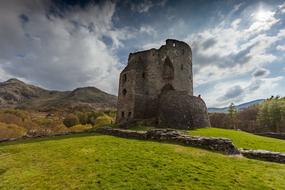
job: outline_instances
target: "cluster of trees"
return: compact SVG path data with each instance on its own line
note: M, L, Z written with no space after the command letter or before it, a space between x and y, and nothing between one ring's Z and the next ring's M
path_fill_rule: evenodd
M63 121L63 124L67 127L72 127L79 124L84 125L90 124L91 125L96 127L99 126L106 124L113 124L114 120L114 115L115 113L111 111L107 111L103 112L83 112L69 113L65 118Z
M96 112L92 111L86 112L81 111L73 112L65 113L67 112L57 112L49 113L43 112L29 111L17 109L4 109L0 111L0 139L7 138L14 138L23 136L27 135L32 136L55 134L69 132L77 132L82 131L96 127L99 127L103 125L112 124L114 121L115 115L115 111L108 111Z
M278 96L272 97L266 100L259 105L254 105L247 108L243 110L237 111L233 103L228 107L228 113L211 113L210 116L211 126L219 128L238 129L250 132L285 132L285 97L282 98Z

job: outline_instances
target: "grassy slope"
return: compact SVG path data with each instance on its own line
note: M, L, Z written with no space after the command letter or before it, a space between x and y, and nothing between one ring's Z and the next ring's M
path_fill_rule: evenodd
M225 137L231 139L235 145L239 147L239 148L258 149L268 150L280 152L285 152L285 140L281 140L272 138L259 136L248 133L247 132L239 131L225 129L211 128L205 128L201 129L193 130L189 131L189 135L202 136Z
M0 144L0 189L284 189L285 185L285 165L259 161L238 157L231 157L195 148L187 147L176 145L145 141L133 140L101 135L94 136L82 135L73 135L68 137L60 137L32 140L22 142L4 143Z

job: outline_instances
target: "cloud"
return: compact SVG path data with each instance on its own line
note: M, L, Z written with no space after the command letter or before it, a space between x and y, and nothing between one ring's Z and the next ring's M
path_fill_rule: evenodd
M229 105L232 102L239 104L247 101L251 101L260 98L267 98L274 94L279 94L280 90L280 82L285 78L282 76L276 76L278 77L266 78L253 78L249 80L247 79L231 80L224 82L216 83L212 91L216 93L209 93L206 101L209 107L221 107Z
M285 13L285 3L284 3L280 5L279 4L279 8L281 13Z
M208 83L210 81L219 81L220 79L235 76L242 75L246 73L251 73L258 68L263 67L277 60L278 57L270 50L275 46L274 45L285 39L284 31L277 27L281 19L277 14L280 8L270 9L265 5L262 6L257 4L242 9L238 19L232 11L214 27L210 27L186 37L185 40L191 45L193 53L193 63L195 78L195 83L196 87L200 85ZM276 33L272 35L271 30Z
M141 33L145 33L149 35L156 35L157 33L157 31L152 27L148 25L144 25L140 27L139 32Z
M223 100L221 99L227 100L239 97L243 92L243 88L242 90L241 86L237 85L233 87L232 87L226 91L226 92L223 97L219 98L217 99L219 100Z
M285 45L279 45L275 48L280 51L285 51Z
M261 77L266 76L270 73L267 69L261 68L259 68L255 70L252 74L252 76L257 77Z
M208 40L204 41L202 45L203 49L207 49L215 45L216 44L216 40L212 38L209 38L211 39L206 39Z
M138 3L137 2L135 3L131 3L131 10L135 12L142 13L146 13L152 8L156 6L163 7L165 4L167 0L154 1L152 0L144 0Z
M114 28L112 20L115 10L116 4L109 1L97 5L91 4L83 9L77 6L74 7L60 16L51 14L46 12L51 5L49 1L36 1L32 0L22 1L12 1L2 2L0 9L0 66L1 80L5 80L9 77L15 77L36 83L46 88L63 90L70 89L81 86L95 86L111 93L117 94L118 79L119 73L122 66L115 52L116 48L123 46L122 40L133 37L127 28ZM111 44L104 43L103 37L111 39Z

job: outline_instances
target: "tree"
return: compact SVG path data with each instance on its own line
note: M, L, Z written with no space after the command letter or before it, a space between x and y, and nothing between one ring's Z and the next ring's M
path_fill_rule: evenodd
M234 104L235 103L231 103L228 109L228 116L229 114L231 128L237 129L236 122L236 120L237 116L236 118L237 112L237 110Z
M79 120L77 116L73 114L71 114L67 115L67 116L63 121L64 125L67 127L71 127L76 125L79 124Z

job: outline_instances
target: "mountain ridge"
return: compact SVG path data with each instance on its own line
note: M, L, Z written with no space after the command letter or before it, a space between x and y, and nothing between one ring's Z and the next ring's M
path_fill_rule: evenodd
M238 111L240 111L249 107L253 105L256 105L261 103L266 99L257 99L252 101L251 101L240 104L235 106ZM228 107L217 108L213 107L209 107L208 110L209 113L227 113L228 109Z
M16 78L13 78L6 81L0 83L0 108L12 108L31 109L41 111L61 110L64 109L64 110L72 108L82 108L90 110L107 109L115 109L117 102L117 97L113 95L107 93L95 87L83 87L77 88L71 91L66 91L48 90L34 85L28 84Z

